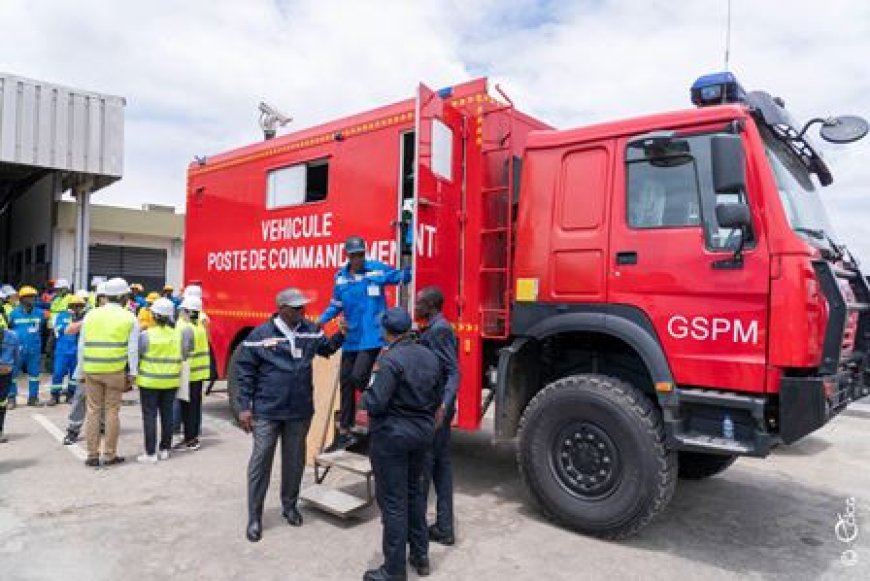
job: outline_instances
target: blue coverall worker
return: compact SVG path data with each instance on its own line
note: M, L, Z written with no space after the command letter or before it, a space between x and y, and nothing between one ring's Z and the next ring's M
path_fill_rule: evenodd
M10 327L18 337L21 348L21 355L19 363L14 372L14 376L21 371L26 371L28 378L28 406L38 406L42 342L41 335L45 319L44 312L35 306L37 291L32 287L24 286L19 291L20 304L10 313ZM13 378L9 391L9 407L14 408L16 404L17 386Z
M7 406L7 399L8 391L12 378L13 371L17 368L20 355L20 344L17 335L12 331L4 329L0 331L0 443L5 443L8 439L3 435Z
M60 404L60 396L63 391L64 378L68 380L64 402L69 403L72 399L77 388L77 380L74 375L78 361L78 347L79 333L86 308L86 301L82 296L72 295L69 300L69 310L58 314L55 320L53 332L55 337L52 384L50 389L51 397L49 406Z
M360 400L369 414L370 454L377 485L376 489L377 501L382 513L384 563L380 568L366 571L364 581L406 580L406 545L410 545L410 558L407 562L422 576L429 574L428 535L426 524L425 489L428 483L425 479L425 463L432 446L436 416L443 399L444 371L436 355L429 349L413 341L409 336L411 321L409 314L401 308L391 308L383 314L382 323L387 344L376 363L371 384Z
M444 370L445 378L442 403L436 418L436 427L432 451L427 461L426 482L432 481L437 499L437 520L429 529L429 540L452 546L455 542L453 511L453 490L452 467L450 455L450 443L451 425L456 409L456 400L460 377L458 361L458 341L452 327L442 314L444 298L440 288L431 286L420 290L416 296L414 306L416 319L420 327L419 343L430 349L438 358Z
M397 270L381 262L366 260L365 240L358 236L352 236L345 241L345 252L349 258L347 264L335 274L332 301L318 321L321 326L343 313L347 327L347 338L343 347L340 368L340 404L339 437L326 451L330 452L348 447L356 443L351 431L355 423L357 391L362 391L368 384L373 364L384 344L380 322L380 318L386 308L385 287L391 285L404 284L410 281L410 270Z
M313 395L313 360L315 356L329 357L339 349L344 339L343 331L328 338L315 324L304 319L304 307L311 301L298 289L288 288L276 296L278 313L271 319L253 330L242 344L236 364L236 373L239 384L239 422L244 432L253 433L253 448L248 467L248 521L246 536L249 541L256 542L262 538L262 514L277 443L281 439L281 500L283 516L291 526L301 526L303 519L296 506L305 464L306 438L314 412Z

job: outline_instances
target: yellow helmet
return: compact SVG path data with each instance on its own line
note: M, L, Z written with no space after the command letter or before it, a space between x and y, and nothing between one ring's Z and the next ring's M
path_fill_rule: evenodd
M83 297L76 295L70 295L68 303L69 306L79 305L82 306L86 305L86 301Z
M150 292L146 297L146 302L151 303L155 301L160 298L160 294L156 292Z
M33 297L37 296L38 292L34 287L30 286L22 286L19 291L18 294L20 298Z

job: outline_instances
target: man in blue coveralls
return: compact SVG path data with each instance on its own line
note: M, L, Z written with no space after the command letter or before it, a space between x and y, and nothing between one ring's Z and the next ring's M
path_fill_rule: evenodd
M375 360L384 344L380 319L386 309L385 286L403 284L410 282L410 269L398 270L378 261L367 260L365 241L360 236L350 236L345 243L345 252L348 258L347 264L335 274L333 296L329 306L318 321L322 326L343 312L347 327L346 338L343 345L340 369L340 386L341 390L339 436L326 452L331 452L352 446L356 441L351 432L355 422L356 408L355 394L367 386Z
M51 391L51 398L48 405L53 406L59 404L63 386L64 378L68 378L68 382L65 397L65 403L70 403L77 388L77 381L74 374L78 359L78 344L81 322L85 313L86 299L77 293L68 300L69 310L59 313L54 323L55 345Z
M37 292L35 288L28 286L23 286L18 293L20 301L19 305L10 314L10 329L14 331L18 337L21 351L20 364L15 371L16 373L22 369L27 372L29 378L27 406L38 406L40 368L42 343L41 335L45 320L44 312L35 306ZM10 385L8 407L13 410L16 405L17 387L14 379Z

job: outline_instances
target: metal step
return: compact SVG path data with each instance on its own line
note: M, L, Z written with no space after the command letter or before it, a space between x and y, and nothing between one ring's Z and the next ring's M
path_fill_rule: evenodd
M367 456L343 450L318 455L315 460L316 464L321 467L336 468L344 470L367 477L372 474L371 462Z
M300 494L300 498L306 502L324 511L339 517L344 518L351 516L354 512L363 508L369 505L372 501L355 496L322 484L315 484L303 490Z
M753 446L749 443L740 441L702 434L695 433L677 434L675 438L681 445L681 449L688 451L714 452L743 455L750 454L753 450Z

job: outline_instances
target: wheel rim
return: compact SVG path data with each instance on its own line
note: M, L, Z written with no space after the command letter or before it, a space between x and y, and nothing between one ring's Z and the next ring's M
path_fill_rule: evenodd
M576 421L565 426L558 432L551 448L552 452L551 463L559 483L568 493L587 499L597 499L607 496L617 487L621 474L621 466L618 449L606 432L590 422Z

